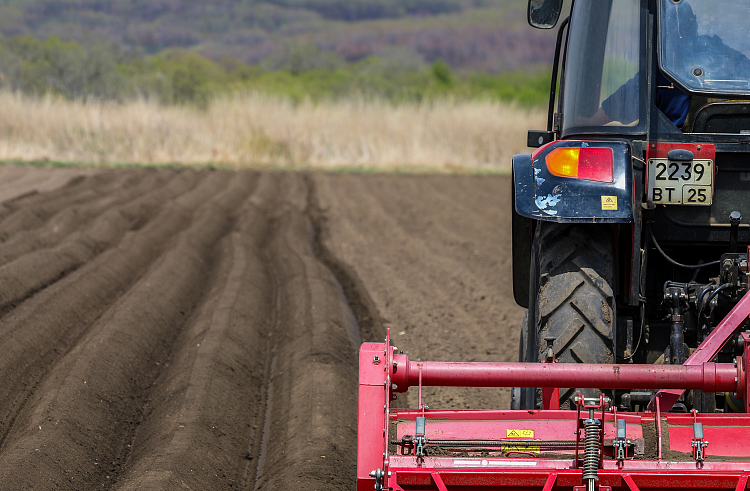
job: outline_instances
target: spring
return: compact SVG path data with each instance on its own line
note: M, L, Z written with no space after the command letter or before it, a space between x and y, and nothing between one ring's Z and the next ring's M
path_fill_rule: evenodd
M583 466L583 480L589 480L592 482L599 479L597 475L599 463L599 422L594 419L588 419L583 422L585 430L584 463Z

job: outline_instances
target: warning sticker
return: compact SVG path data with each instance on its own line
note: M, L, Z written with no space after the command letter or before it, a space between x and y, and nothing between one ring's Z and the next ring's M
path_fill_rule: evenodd
M534 430L510 429L506 429L506 438L534 438Z
M617 196L601 196L601 204L602 210L618 210L617 200Z
M505 452L523 452L540 453L541 451L540 446L526 446L518 445L520 446L512 445L501 445L501 450Z

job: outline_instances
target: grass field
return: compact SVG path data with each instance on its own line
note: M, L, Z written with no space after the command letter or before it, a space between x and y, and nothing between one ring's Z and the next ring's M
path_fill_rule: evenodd
M509 170L512 154L529 151L525 146L527 128L544 128L545 116L543 109L524 109L500 102L439 100L430 102L394 104L378 100L352 99L335 101L294 103L285 98L256 94L245 94L212 99L204 110L189 106L165 106L145 100L123 103L91 101L71 101L53 97L30 97L0 91L0 161L75 163L94 165L135 164L155 165L171 164L294 169L427 172L505 172Z

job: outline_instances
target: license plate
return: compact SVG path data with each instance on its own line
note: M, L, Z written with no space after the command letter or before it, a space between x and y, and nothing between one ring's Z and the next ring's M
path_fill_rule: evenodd
M648 194L649 200L656 204L676 204L685 205L708 206L712 205L713 173L713 161L698 159L691 161L670 161L666 159L650 159L648 163Z

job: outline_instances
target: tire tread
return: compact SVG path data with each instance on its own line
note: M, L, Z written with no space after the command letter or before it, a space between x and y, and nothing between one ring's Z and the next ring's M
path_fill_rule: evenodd
M541 223L537 230L536 249L539 276L546 279L539 289L537 305L538 356L542 358L546 349L545 336L554 336L553 351L560 362L606 364L614 363L614 294L611 286L614 282L613 257L610 236L599 226ZM574 395L579 391L588 397L602 392L595 389L571 389L561 393L561 407L571 406Z

